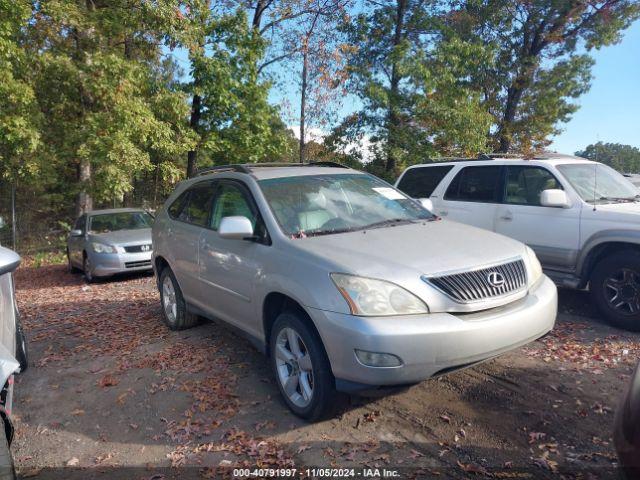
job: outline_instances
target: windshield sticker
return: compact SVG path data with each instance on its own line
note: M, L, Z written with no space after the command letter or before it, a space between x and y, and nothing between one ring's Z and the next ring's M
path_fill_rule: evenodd
M402 200L406 198L404 195L392 188L388 187L374 187L373 190L382 195L386 198L392 200Z

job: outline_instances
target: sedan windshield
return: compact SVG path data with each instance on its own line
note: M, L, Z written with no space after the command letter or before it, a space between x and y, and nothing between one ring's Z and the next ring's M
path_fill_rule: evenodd
M622 175L610 167L602 164L595 163L593 164L562 164L557 167L567 179L584 201L591 203L602 203L623 202L636 201L640 195L640 191Z
M89 231L92 233L103 233L121 230L130 230L148 228L152 227L153 217L149 214L145 212L120 212L114 213L92 215L89 220Z
M295 238L336 233L395 225L433 219L433 215L416 202L377 178L366 174L338 174L301 176L260 180L259 184L273 212L285 234Z

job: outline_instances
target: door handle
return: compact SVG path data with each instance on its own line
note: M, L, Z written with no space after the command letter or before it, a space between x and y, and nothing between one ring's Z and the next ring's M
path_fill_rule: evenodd
M511 212L506 212L500 216L500 219L505 221L509 221L513 220L513 216Z

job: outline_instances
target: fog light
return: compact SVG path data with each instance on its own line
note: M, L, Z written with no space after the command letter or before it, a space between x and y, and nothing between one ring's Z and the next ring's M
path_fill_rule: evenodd
M367 366L378 367L396 367L402 365L401 359L395 355L387 353L370 352L356 349L355 352L356 356L361 363Z

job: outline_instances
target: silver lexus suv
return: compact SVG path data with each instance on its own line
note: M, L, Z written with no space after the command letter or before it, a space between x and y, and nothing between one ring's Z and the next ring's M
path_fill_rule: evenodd
M165 322L171 330L194 326L199 316L220 319L242 330L269 358L283 398L294 414L313 420L329 415L335 403L335 391L353 393L390 386L407 385L480 362L537 339L553 328L557 307L556 287L543 273L534 252L525 245L507 237L436 217L420 204L374 176L330 163L274 165L257 164L215 167L179 184L158 214L153 227L153 265L156 272Z

